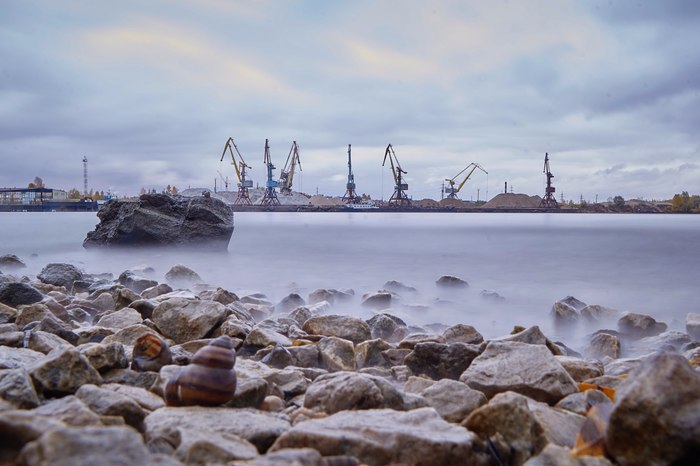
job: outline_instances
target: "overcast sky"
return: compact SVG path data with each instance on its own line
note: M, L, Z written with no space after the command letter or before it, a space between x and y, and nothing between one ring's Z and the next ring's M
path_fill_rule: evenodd
M543 195L543 157L548 151L558 198L603 200L616 195L663 200L684 189L700 194L700 1L406 1L229 1L225 0L69 1L2 0L0 11L0 187L23 186L40 175L49 187L82 189L82 157L89 157L89 188L135 195L141 187L161 189L166 185L212 188L218 171L234 179L231 164L218 162L226 139L232 135L249 165L254 182L264 184L263 147L269 137L273 162L281 169L293 140L298 141L303 170L294 187L308 193L344 194L347 174L347 143L353 144L353 165L358 191L388 199L392 190L391 173L381 166L385 148L390 142L406 174L412 198L439 198L442 179L451 178L471 162L480 163L489 173L475 172L459 196L464 199L494 197L507 181L518 192Z

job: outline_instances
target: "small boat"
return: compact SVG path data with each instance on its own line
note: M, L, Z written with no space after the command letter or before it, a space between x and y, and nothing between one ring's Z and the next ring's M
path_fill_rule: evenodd
M370 200L364 200L357 203L349 203L345 205L345 209L354 210L367 210L378 209L374 201Z

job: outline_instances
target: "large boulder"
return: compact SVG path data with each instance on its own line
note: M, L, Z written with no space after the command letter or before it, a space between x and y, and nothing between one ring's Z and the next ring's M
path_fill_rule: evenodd
M26 304L32 304L41 301L45 297L37 289L25 283L13 282L7 283L0 283L0 303L4 304L11 307L15 307Z
M64 263L50 263L44 267L37 277L42 283L58 286L62 286L69 290L71 290L75 281L82 280L84 279L84 274L79 268L73 265Z
M226 204L212 197L193 198L163 194L144 194L137 200L111 200L102 206L98 213L99 223L94 231L88 233L83 245L84 247L105 246L140 246L185 245L199 248L226 249L234 229L232 209Z
M657 322L652 316L635 313L626 313L618 320L617 325L621 333L632 338L642 338L650 336L654 336L666 331L667 325L662 322Z
M349 316L335 315L324 315L322 316L312 317L305 322L302 329L309 334L316 335L332 336L352 341L354 343L359 343L363 341L371 339L371 330L369 325L361 319Z
M227 307L220 303L212 301L191 300L184 298L173 298L162 302L153 310L152 319L165 336L172 339L177 343L182 343L192 340L203 338L217 326L223 322L228 313Z

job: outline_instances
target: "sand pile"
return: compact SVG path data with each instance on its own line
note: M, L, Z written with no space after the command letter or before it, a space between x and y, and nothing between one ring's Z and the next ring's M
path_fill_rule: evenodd
M465 203L462 200L454 198L446 198L439 201L439 207L444 208L462 208L466 207Z
M338 206L346 203L339 197L335 197L320 195L315 195L310 197L309 201L311 205L316 206Z
M484 208L501 208L505 209L534 208L538 208L541 201L541 197L536 195L534 196L529 196L525 194L505 193L500 193L481 207Z
M234 204L238 194L236 191L218 191L217 193L205 188L190 188L180 193L184 196L193 197L201 196L203 191L209 191L211 196L221 200L229 204ZM309 205L309 198L307 195L293 191L290 195L284 195L277 191L277 196L281 205ZM249 196L253 205L259 205L264 197L265 188L254 188L249 190Z
M413 206L420 208L438 208L439 206L438 202L432 199L430 199L426 198L421 200L413 201Z

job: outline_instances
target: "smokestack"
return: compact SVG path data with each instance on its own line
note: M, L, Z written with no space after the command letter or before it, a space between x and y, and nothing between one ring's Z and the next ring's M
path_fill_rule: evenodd
M504 193L507 193L508 192L508 188L507 181L505 183Z

